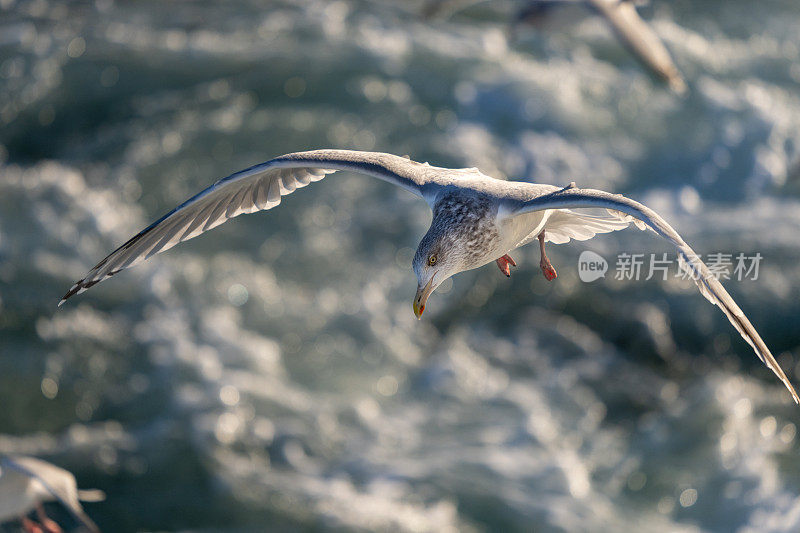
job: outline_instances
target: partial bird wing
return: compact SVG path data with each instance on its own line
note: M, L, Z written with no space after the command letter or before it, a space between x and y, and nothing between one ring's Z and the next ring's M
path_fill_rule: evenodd
M0 455L0 525L10 520L16 520L20 515L30 511L30 502L27 496L27 490L31 481L29 476L13 468L5 462L7 461L6 456Z
M606 20L620 40L643 64L666 82L674 92L681 94L686 91L686 83L674 63L669 53L661 40L648 24L641 18L636 10L636 2L621 0L586 0L588 4L598 11Z
M580 241L587 240L601 233L607 233L627 228L630 222L615 216L601 216L579 213L565 209L554 211L548 219L545 225L545 240L554 244L563 244L572 239Z
M722 310L739 333L753 348L758 356L786 386L796 403L800 404L800 398L794 388L762 339L745 315L719 281L715 278L693 250L667 222L653 210L624 196L591 189L565 188L526 201L518 200L508 200L501 205L503 215L512 216L534 211L563 208L605 208L612 212L621 212L621 220L627 220L629 216L641 221L654 231L674 244L678 251L680 265L694 280L703 296Z
M74 475L67 471L44 461L32 457L16 456L3 456L2 465L7 468L17 471L39 482L52 497L66 507L83 526L93 533L100 533L100 529L84 512L78 500L78 490Z
M79 501L93 503L104 501L106 499L106 495L104 491L97 489L79 489L77 493Z
M174 209L140 232L97 264L85 277L73 285L60 301L59 306L72 296L80 293L120 271L213 228L238 215L273 208L281 202L281 197L322 178L327 174L340 170L352 171L369 175L391 183L430 201L434 177L442 170L391 154L342 150L317 150L288 154L238 172L220 180Z
M630 222L614 215L608 216L599 216L590 214L580 213L566 209L551 210L546 217L542 227L538 221L534 229L521 240L516 246L521 247L536 239L543 229L545 233L545 241L555 244L563 244L568 242L572 239L579 240L587 240L600 233L606 233L627 228Z

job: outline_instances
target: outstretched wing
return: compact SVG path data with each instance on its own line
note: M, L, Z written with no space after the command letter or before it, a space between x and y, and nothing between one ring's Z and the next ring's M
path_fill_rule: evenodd
M36 458L20 456L4 456L2 460L2 466L16 471L37 481L53 498L66 507L75 518L87 529L93 533L100 533L100 529L85 513L80 505L76 481L73 475L69 472L56 466Z
M686 91L686 84L662 41L647 23L641 18L636 10L636 2L616 0L587 0L587 2L603 16L623 44L647 67L666 82L674 92L681 94Z
M73 285L60 301L59 306L72 296L80 293L120 271L213 228L238 215L273 208L281 202L281 197L322 178L327 174L340 170L359 172L387 181L424 198L423 186L432 183L432 177L438 169L391 154L342 150L318 150L288 154L238 172L220 180L177 207L140 232L97 264L85 277Z
M788 389L796 403L800 404L800 398L794 388L762 339L745 315L719 281L715 278L693 250L668 223L653 210L624 196L591 189L566 188L525 201L509 200L503 206L504 212L513 215L546 209L569 208L605 208L613 212L621 212L622 220L626 220L628 215L642 222L661 236L672 242L677 247L680 265L694 280L703 296L722 310L739 333L753 348L761 360L775 373Z

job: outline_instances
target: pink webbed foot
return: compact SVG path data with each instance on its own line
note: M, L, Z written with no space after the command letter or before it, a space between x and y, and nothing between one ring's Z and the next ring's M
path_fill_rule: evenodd
M557 273L551 263L546 258L540 262L540 267L542 271L545 278L549 281L551 281L557 278Z
M64 533L61 527L54 521L49 518L41 522L45 533Z
M21 522L23 529L27 533L44 533L41 527L34 521L26 517L22 517Z
M549 281L556 279L557 273L547 257L545 251L545 232L543 231L538 235L538 239L540 244L540 252L541 256L540 263L540 267L542 271L545 278Z
M495 260L499 268L506 276L506 277L510 277L510 266L517 266L515 261L507 254Z
M45 513L43 506L40 503L37 507L37 515L43 528L45 533L63 533L63 531L57 523L48 517Z

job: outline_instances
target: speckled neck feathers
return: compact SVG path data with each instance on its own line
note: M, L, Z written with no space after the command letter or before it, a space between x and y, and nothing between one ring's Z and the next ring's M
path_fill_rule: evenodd
M496 206L488 197L473 192L455 191L446 194L437 200L433 207L433 219L429 230L420 242L415 259L415 264L426 261L431 254L435 254L459 270L471 269L486 263L488 257L493 254L499 240L499 233L495 224Z

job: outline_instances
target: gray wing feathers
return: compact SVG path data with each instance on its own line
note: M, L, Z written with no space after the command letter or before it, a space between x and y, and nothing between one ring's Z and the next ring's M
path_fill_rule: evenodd
M281 198L338 170L346 170L364 173L394 184L422 197L422 187L432 179L427 166L390 154L336 150L318 150L285 155L236 173L219 181L188 200L143 230L100 262L81 280L74 284L61 300L59 306L70 297L80 293L103 280L152 256L211 229L241 214L270 209L280 204Z
M653 210L635 201L622 196L591 189L573 189L560 190L523 202L518 201L506 207L510 211L518 214L545 209L563 208L600 207L613 211L621 212L642 222L655 232L672 242L677 248L681 267L690 274L703 296L722 310L735 328L754 350L758 356L776 375L784 384L791 394L796 403L800 404L800 398L785 374L756 330L730 295L693 250L668 223Z

